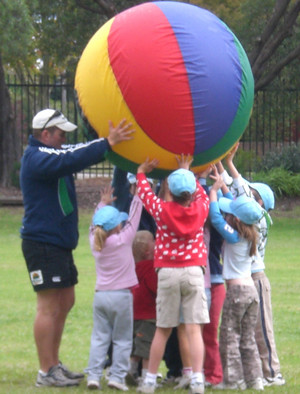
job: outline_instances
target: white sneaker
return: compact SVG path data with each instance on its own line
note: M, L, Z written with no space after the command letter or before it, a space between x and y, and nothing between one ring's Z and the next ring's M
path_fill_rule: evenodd
M91 390L95 390L100 389L100 385L99 381L95 380L88 380L87 384L87 388Z
M144 380L137 388L136 391L142 393L150 394L154 393L156 386L156 384L151 384L147 382L147 384Z
M204 384L204 382L195 382L197 383L190 384L189 387L189 394L204 394L205 389Z
M264 390L263 379L259 377L259 378L254 379L253 381L247 382L247 388L250 388L254 390L262 391Z
M128 391L129 389L124 383L113 381L109 380L111 381L108 381L107 386L110 388L116 389L122 391Z
M174 390L183 389L188 388L190 384L191 380L191 375L183 375L179 380L177 385L174 388Z
M282 373L278 373L274 378L268 377L270 378L264 378L263 381L263 385L268 387L271 386L281 386L285 384L286 383L284 379L281 374Z

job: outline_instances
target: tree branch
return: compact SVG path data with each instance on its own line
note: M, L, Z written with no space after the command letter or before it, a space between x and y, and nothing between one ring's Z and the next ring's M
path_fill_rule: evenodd
M77 6L86 10L90 12L100 14L100 15L104 15L110 18L117 14L117 11L114 5L111 1L103 0L93 0L93 1L96 5L96 7L91 7L87 5L84 1L85 0L76 0L76 2Z
M259 91L265 87L276 78L283 68L286 66L298 57L300 56L300 45L297 47L292 51L283 59L276 64L267 74L264 78L258 79L255 84L255 92Z
M263 49L258 56L254 64L252 64L252 71L255 77L258 78L262 75L263 71L262 71L264 63L269 60L269 59L284 40L288 36L294 25L296 21L300 11L300 0L298 0L294 5L289 12L286 17L283 25L274 37L270 38Z
M274 8L273 13L269 21L264 30L259 38L257 38L255 47L254 48L249 56L249 60L251 65L255 65L254 64L257 58L261 52L266 43L269 39L272 33L275 29L278 23L282 16L285 12L290 2L290 0L277 0Z

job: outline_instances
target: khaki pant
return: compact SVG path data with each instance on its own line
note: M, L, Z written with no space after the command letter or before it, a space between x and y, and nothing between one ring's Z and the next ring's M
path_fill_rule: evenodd
M263 374L264 378L272 378L280 372L280 363L277 354L273 327L273 323L271 299L271 288L269 280L264 271L252 274L253 279L259 296L260 303L256 328L255 335L256 340L262 364Z
M230 384L242 379L249 382L259 377L262 377L261 364L255 338L255 329L257 318L259 300L255 286L233 285L228 286L222 314L222 320L220 330L220 349L224 378L224 382Z

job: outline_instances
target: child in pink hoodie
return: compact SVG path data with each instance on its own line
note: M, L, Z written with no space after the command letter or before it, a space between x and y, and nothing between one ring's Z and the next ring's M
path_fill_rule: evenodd
M142 204L138 196L134 197L131 203L129 214L120 211L108 204L113 201L111 188L107 188L101 195L101 200L95 211L89 236L92 253L95 259L96 271L96 282L93 309L93 329L91 340L89 363L88 368L84 371L88 374L86 386L90 389L99 389L103 370L109 346L113 341L113 357L108 386L123 391L129 390L125 384L125 378L128 368L128 362L132 348L133 316L133 298L131 289L138 284L132 250L133 241L139 224L142 208ZM125 226L121 224L126 220Z

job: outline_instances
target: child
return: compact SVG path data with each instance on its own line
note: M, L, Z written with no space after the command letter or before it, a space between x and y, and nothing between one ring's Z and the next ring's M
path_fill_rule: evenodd
M274 334L271 299L271 288L269 280L265 272L264 258L269 228L272 222L269 212L275 207L275 201L273 192L269 186L263 183L250 183L243 179L234 165L233 159L238 148L237 144L226 157L226 163L232 179L232 186L233 192L237 195L245 194L255 199L261 205L264 210L264 214L260 221L256 224L259 234L258 253L254 258L252 265L252 278L258 291L260 303L255 336L262 364L263 375L264 377L263 382L265 386L280 386L286 383L280 371L280 364L277 352ZM220 171L226 176L223 166L219 164Z
M204 384L202 372L203 365L204 349L201 331L201 325L209 322L207 303L204 289L203 268L206 264L207 253L203 239L203 227L208 214L208 197L192 172L188 170L191 163L190 159L182 155L178 162L180 169L171 173L168 178L169 196L167 201L158 198L152 191L146 179L145 173L152 171L158 164L158 160L146 161L138 167L137 176L137 182L138 193L147 209L155 219L157 228L154 257L154 266L158 272L158 287L156 305L157 325L150 352L149 368L143 383L136 391L144 393L153 393L156 386L156 378L159 365L164 353L165 346L173 327L179 324L180 307L182 312L189 343L193 372L190 385L191 394L200 394L204 392Z
M226 281L227 291L223 309L220 331L220 350L224 377L224 381L213 387L221 389L239 389L243 390L247 387L256 390L263 390L263 386L261 366L255 338L255 330L258 308L258 295L251 276L251 266L253 258L257 250L257 241L258 235L254 225L263 215L260 205L252 199L244 195L234 200L222 197L217 201L217 191L223 184L222 178L215 169L212 177L215 181L210 191L210 215L211 223L224 238L223 253L223 277ZM220 210L226 214L224 220ZM223 193L228 192L223 186Z
M154 238L151 232L146 230L137 231L133 244L133 254L136 265L136 273L140 285L133 289L134 330L134 338L130 369L126 378L127 383L137 385L139 376L138 369L140 361L142 361L142 378L144 378L148 369L150 347L154 336L156 317L155 302L157 290L157 275L153 267L154 247Z
M209 249L209 262L208 266L210 269L210 303L209 312L210 322L204 325L203 332L203 337L205 348L204 371L206 387L212 387L222 382L223 380L223 372L219 349L219 326L220 318L226 293L224 282L222 275L221 249L223 242L223 238L207 220L206 228L209 223L209 229L210 233L208 251ZM204 171L199 179L200 183L209 196L209 189L206 184L208 176L212 170L208 167L207 171ZM218 197L223 196L220 189L218 193L219 193Z
M101 200L96 209L90 229L90 246L96 263L96 283L93 310L93 320L94 320L88 368L84 371L88 373L87 384L88 389L99 389L102 372L104 367L109 346L112 340L113 346L113 360L109 377L108 386L126 392L129 388L124 384L128 368L128 362L132 348L133 316L133 305L132 294L130 289L138 284L132 250L132 244L139 222L142 208L142 204L138 196L134 197L131 204L129 214L119 211L114 207L107 205L113 201L111 187L107 187L101 195ZM121 223L128 218L123 228Z

